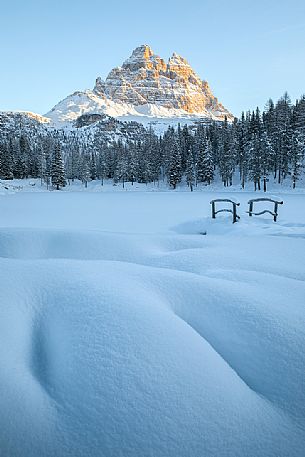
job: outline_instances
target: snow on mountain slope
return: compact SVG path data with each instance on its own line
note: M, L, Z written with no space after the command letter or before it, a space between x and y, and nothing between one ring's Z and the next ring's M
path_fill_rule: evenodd
M46 114L47 118L51 120L51 125L61 128L64 124L68 125L82 115L87 114L104 114L127 122L134 121L142 124L147 127L152 124L156 133L161 133L165 131L169 125L176 125L180 122L182 124L193 124L197 122L203 122L210 119L218 120L217 116L208 112L197 114L190 114L181 109L167 108L151 104L135 106L130 104L117 102L99 97L92 91L88 90L84 92L79 91L67 97L56 105L50 112Z
M118 117L127 114L131 111L132 115L136 113L132 106L122 105L114 103L111 101L107 101L107 102L96 95L91 91L88 90L83 92L78 91L67 97L56 105L47 115L54 123L59 122L66 122L75 121L80 116L84 114L91 114L96 113L107 114L114 117Z
M297 210L303 195L285 194L285 202L276 225L269 217L253 218L244 215L238 224L233 225L229 217L220 217L213 222L209 217L211 193L153 193L111 192L91 193L57 192L31 192L0 197L0 302L0 390L6 394L0 397L0 454L12 457L68 456L79 457L116 456L149 457L302 457L305 434L305 362L304 263L305 215ZM252 193L235 193L243 206Z
M64 122L54 123L48 118L43 118L37 117L31 113L23 112L0 112L0 135L8 141L12 138L17 137L24 133L35 142L40 137L46 137L51 133L53 138L58 138L64 146L65 140L69 135L75 138L80 138L88 144L92 142L95 133L98 132L99 138L104 140L109 143L115 140L125 141L129 139L133 139L140 136L142 137L147 133L142 123L125 122L105 114L83 114L79 116L72 122L68 120ZM11 183L6 183L9 187ZM0 188L2 187L0 182Z
M2 134L6 130L10 129L16 131L14 132L19 132L22 128L26 128L34 130L42 130L46 127L51 123L50 118L34 113L26 111L0 111L0 129Z

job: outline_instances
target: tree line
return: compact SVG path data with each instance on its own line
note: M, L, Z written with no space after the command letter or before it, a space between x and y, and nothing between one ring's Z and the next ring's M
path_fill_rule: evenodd
M45 135L30 135L28 131L21 131L20 135L0 135L0 178L7 180L15 178L40 178L42 182L59 189L69 181L80 179L86 187L89 181L98 179L102 182L111 179L115 183L158 183L165 180L171 188L175 189L181 182L186 182L191 191L200 184L209 185L216 179L220 178L224 186L239 184L244 188L247 182L253 183L254 189L267 191L269 178L280 184L289 178L294 189L303 172L305 151L305 95L293 105L287 93L275 103L269 99L263 112L259 110L243 113L240 118L233 121L213 122L204 125L171 127L159 138L151 128L132 138L108 141L98 128L93 129L90 138L81 135L65 134L49 129Z

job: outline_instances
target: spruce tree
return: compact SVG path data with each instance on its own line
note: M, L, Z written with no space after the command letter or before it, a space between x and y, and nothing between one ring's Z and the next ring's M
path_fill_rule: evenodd
M82 182L84 183L85 187L86 189L88 185L89 184L87 183L91 181L91 163L89 155L83 154L81 160L81 167L79 172L79 176Z
M182 173L181 154L178 140L174 137L172 142L171 143L170 155L169 159L168 170L168 181L170 185L173 189L176 189L177 184L181 181Z
M207 141L205 136L199 136L201 137L197 138L196 145L196 153L197 151L196 158L196 183L201 183L205 182L206 178L206 172L205 153L207 145Z
M210 139L208 139L206 145L204 160L203 167L204 165L204 182L206 182L209 186L213 180L214 176L214 163L213 158L212 145Z
M186 164L186 180L187 184L190 188L191 191L193 191L193 187L195 182L195 170L193 157L191 151L192 150L189 150L187 155Z
M9 180L13 179L12 164L13 166L12 160L11 153L10 155L9 145L3 143L1 144L0 142L0 178L5 180Z
M291 174L292 184L293 190L296 186L296 183L298 180L301 174L301 172L304 166L304 159L305 145L303 141L299 138L297 133L295 132L293 135L292 139L291 148Z
M66 185L65 174L64 165L61 153L61 148L59 143L56 143L54 148L52 164L51 173L52 185L58 190Z
M221 128L221 140L219 146L219 165L220 173L224 186L232 185L232 180L234 169L234 159L231 147L233 143L232 144L231 138L232 140L230 128L226 117Z

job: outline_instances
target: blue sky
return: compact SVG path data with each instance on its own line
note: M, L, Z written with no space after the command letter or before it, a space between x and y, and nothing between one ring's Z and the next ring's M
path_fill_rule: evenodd
M106 77L110 69L121 64L139 44L149 44L156 53L167 59L175 51L187 58L198 74L209 82L214 93L224 105L236 115L245 110L263 106L269 97L277 99L287 90L293 100L305 92L305 0L272 0L232 1L192 0L188 1L156 0L151 2L135 0L115 1L41 0L2 2L0 17L1 61L0 68L0 110L18 109L44 113L53 107L58 101L74 91L93 87L96 76Z

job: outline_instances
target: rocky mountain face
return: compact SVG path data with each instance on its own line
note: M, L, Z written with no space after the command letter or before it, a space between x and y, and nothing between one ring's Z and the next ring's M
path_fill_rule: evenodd
M100 97L114 101L136 105L155 104L170 109L179 109L191 113L204 113L208 111L231 117L229 113L212 93L207 82L202 81L185 59L174 52L167 63L152 51L148 45L142 45L134 50L130 58L125 61L121 67L114 68L104 81L98 77L93 92Z
M72 125L79 130L83 130L79 134L82 135L86 132L93 135L98 134L99 138L103 140L106 143L110 143L115 140L124 142L127 140L136 140L146 134L146 130L142 124L135 122L124 122L104 114L84 114L79 117L76 120Z
M233 116L218 100L212 93L207 82L202 81L185 59L175 53L165 62L162 58L155 54L149 46L143 45L136 48L128 59L119 67L113 68L105 80L98 77L93 90L77 91L70 95L60 102L46 115L59 129L63 123L74 123L78 117L84 114L103 114L126 121L137 121L147 126L153 124L159 134L169 126L186 123L192 124L195 120L205 122L212 119L221 121L226 116L229 120L233 120Z

